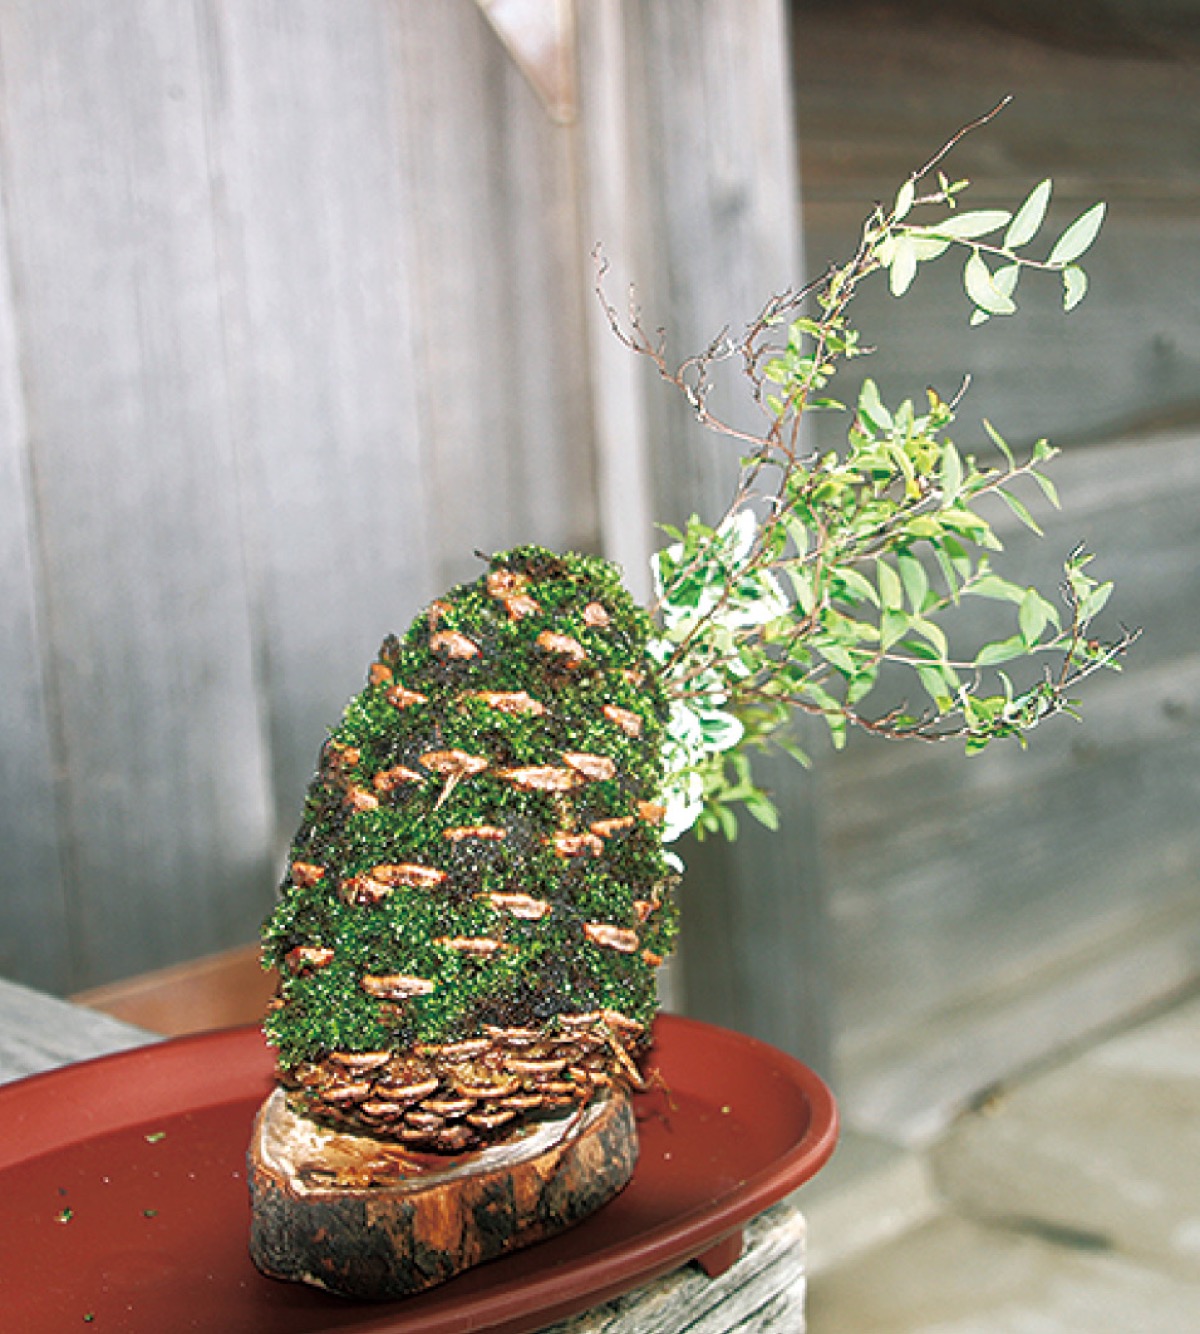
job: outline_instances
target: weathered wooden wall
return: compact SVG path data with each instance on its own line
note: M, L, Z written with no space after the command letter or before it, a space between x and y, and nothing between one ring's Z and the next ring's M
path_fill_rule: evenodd
M6 2L0 6L1 155L6 221L0 308L0 410L5 599L0 972L61 990L78 987L253 938L319 744L378 643L445 583L474 571L472 552L525 540L594 548L598 543L570 137L551 123L475 7L465 0L435 5L257 0L249 4Z
M683 416L606 329L592 294L591 245L603 239L617 287L635 278L684 353L796 269L794 150L781 5L605 0L578 6L574 124L553 120L472 0L202 0L183 5L165 0L0 0L0 569L6 632L0 639L0 974L66 992L252 939L267 908L317 749L380 641L448 583L478 570L473 552L529 541L616 554L644 593L652 516L696 504L716 465L677 438ZM658 452L668 411L672 443Z
M824 767L821 809L836 998L838 1084L851 1119L886 1134L920 1138L991 1083L1200 978L1200 436L1200 12L1191 4L897 3L799 1L794 12L806 246L815 267L843 252L855 236L864 200L884 197L955 130L1011 92L1016 100L994 125L960 145L950 169L973 180L971 197L984 206L1012 203L1045 175L1056 178L1053 218L1064 224L1099 197L1109 201L1109 217L1088 263L1093 287L1080 309L1064 319L1052 288L1029 282L1020 316L969 331L956 267L924 273L901 305L879 289L858 302L856 321L880 353L862 369L878 377L886 397L920 396L928 382L950 396L968 371L974 378L955 431L960 446L984 451L980 419L988 416L1015 443L1048 433L1065 451L1054 467L1065 507L1060 516L1039 507L1047 538L1039 542L1006 524L1006 565L1018 577L1053 588L1059 561L1080 540L1100 553L1095 569L1118 583L1108 617L1146 628L1125 672L1085 687L1083 725L1060 721L1036 732L1027 753L1001 749L969 762L956 750L859 743Z
M888 1133L919 1134L990 1080L1200 974L1197 898L1197 571L1200 152L1196 26L1184 4L793 0L790 49L782 0L592 0L576 5L575 123L552 120L472 0L193 0L0 0L0 974L65 992L249 940L265 912L316 750L382 635L476 565L471 552L524 541L608 551L643 594L652 520L720 506L733 462L610 336L591 294L591 244L604 241L614 299L634 280L647 318L683 357L799 275L798 165L809 268L843 253L863 212L956 128L1011 90L1015 106L959 155L981 201L1008 200L1052 173L1062 218L1102 195L1112 203L1087 302L1069 320L1034 295L1022 321L967 333L953 273L925 275L902 307L864 296L859 322L887 350L871 368L891 395L976 377L959 439L989 414L1018 442L1043 429L1070 446L1058 471L1069 510L1038 550L1013 534L1013 568L1048 579L1064 550L1086 537L1120 585L1116 611L1148 631L1126 675L1089 692L1088 723L1051 729L1026 756L1003 751L967 765L957 753L858 745L808 774L772 772L790 829L688 852L683 983L688 1008L824 1062L833 1000L838 1087L853 1118Z

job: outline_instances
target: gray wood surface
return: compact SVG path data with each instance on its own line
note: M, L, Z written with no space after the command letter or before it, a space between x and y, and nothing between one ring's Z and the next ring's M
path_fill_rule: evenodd
M6 262L0 265L0 605L3 631L0 635L0 786L0 846L4 847L5 929L0 932L0 975L27 969L51 988L64 988L72 979L67 897L61 858L63 832L55 779L58 743L46 687L39 556L32 517L34 480L22 446L27 436L10 273Z
M259 696L267 720L273 817L282 831L292 824L326 728L335 722L343 700L357 689L384 633L406 622L431 584L433 524L423 480L421 446L426 430L414 354L414 268L405 250L418 187L394 128L397 94L395 5L258 4L208 7L202 36L206 86L205 119L217 192L215 214L233 433L238 449L242 541L250 580Z
M793 1202L786 1201L752 1221L745 1229L745 1249L741 1258L723 1274L712 1280L692 1264L579 1316L547 1327L543 1334L707 1334L742 1332L749 1334L804 1334L806 1285L805 1266L806 1221Z
M64 2L0 6L6 195L30 473L36 478L37 529L47 653L42 665L57 711L63 862L69 882L72 985L85 985L174 956L217 948L232 932L249 933L268 898L262 889L270 830L260 706L256 690L223 350L198 59L193 33L172 4L124 2L100 9Z
M158 1040L156 1036L98 1013L73 1005L41 992L0 979L0 1083L50 1071L70 1063L137 1047Z

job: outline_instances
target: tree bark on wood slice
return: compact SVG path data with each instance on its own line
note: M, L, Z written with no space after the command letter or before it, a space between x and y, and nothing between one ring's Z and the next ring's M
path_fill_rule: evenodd
M391 1142L326 1129L290 1111L283 1090L276 1090L258 1111L248 1156L252 1212L250 1254L257 1268L268 1276L307 1283L359 1299L389 1299L424 1290L484 1261L547 1238L582 1220L618 1193L631 1180L637 1156L637 1131L630 1098L623 1092L607 1093L567 1116L530 1125L511 1140L479 1151L449 1156L417 1153Z

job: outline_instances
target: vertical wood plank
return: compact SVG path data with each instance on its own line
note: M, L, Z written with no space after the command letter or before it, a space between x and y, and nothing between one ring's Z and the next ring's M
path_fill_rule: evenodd
M263 856L270 837L268 782L254 682L216 283L210 190L195 29L177 4L121 0L103 7L55 0L0 8L7 180L16 309L45 553L46 625L54 647L48 666L61 712L69 892L81 948L75 987L225 945L231 931L252 933L269 896Z
M28 433L20 387L21 371L7 254L0 254L0 683L0 848L0 975L59 991L68 986L71 978L70 936L59 847L60 823L54 776L57 747L45 687L38 609L39 598L36 518L28 469ZM0 138L0 178L4 175L8 144ZM9 234L3 215L0 197L0 236Z
M320 745L386 633L403 629L419 605L433 593L430 546L436 523L429 501L425 402L414 357L413 267L408 249L413 217L424 207L422 190L403 155L394 46L396 5L379 0L344 8L310 0L259 0L249 5L207 4L202 7L208 130L218 194L220 280L243 516L255 582L254 607L281 834L294 828Z
M426 400L428 504L437 517L439 583L474 576L480 568L472 549L488 551L525 541L560 548L595 549L598 538L592 476L590 411L578 281L570 133L552 123L484 19L468 0L436 6L399 5L397 57L401 73L401 116L420 204L408 220L414 240L420 379Z
M587 295L586 328L593 402L598 505L604 553L623 567L627 587L645 605L653 598L649 561L655 546L656 509L652 493L652 448L647 418L646 393L653 390L646 369L615 335L595 290L598 281L605 300L624 317L631 286L654 274L653 245L644 202L650 193L648 154L639 150L645 130L642 107L646 93L632 66L629 36L629 7L621 0L600 0L577 9L580 116L576 130L581 220L579 279Z

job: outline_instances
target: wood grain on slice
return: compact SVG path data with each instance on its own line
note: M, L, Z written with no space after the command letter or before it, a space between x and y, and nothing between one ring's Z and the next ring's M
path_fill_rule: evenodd
M416 1154L396 1144L326 1129L292 1112L281 1089L264 1102L256 1120L248 1157L253 1214L249 1251L256 1266L268 1276L303 1282L356 1298L389 1299L432 1287L475 1265L549 1237L584 1219L618 1193L630 1181L637 1158L637 1131L628 1095L607 1094L566 1117L534 1124L508 1142L477 1152L454 1155Z

